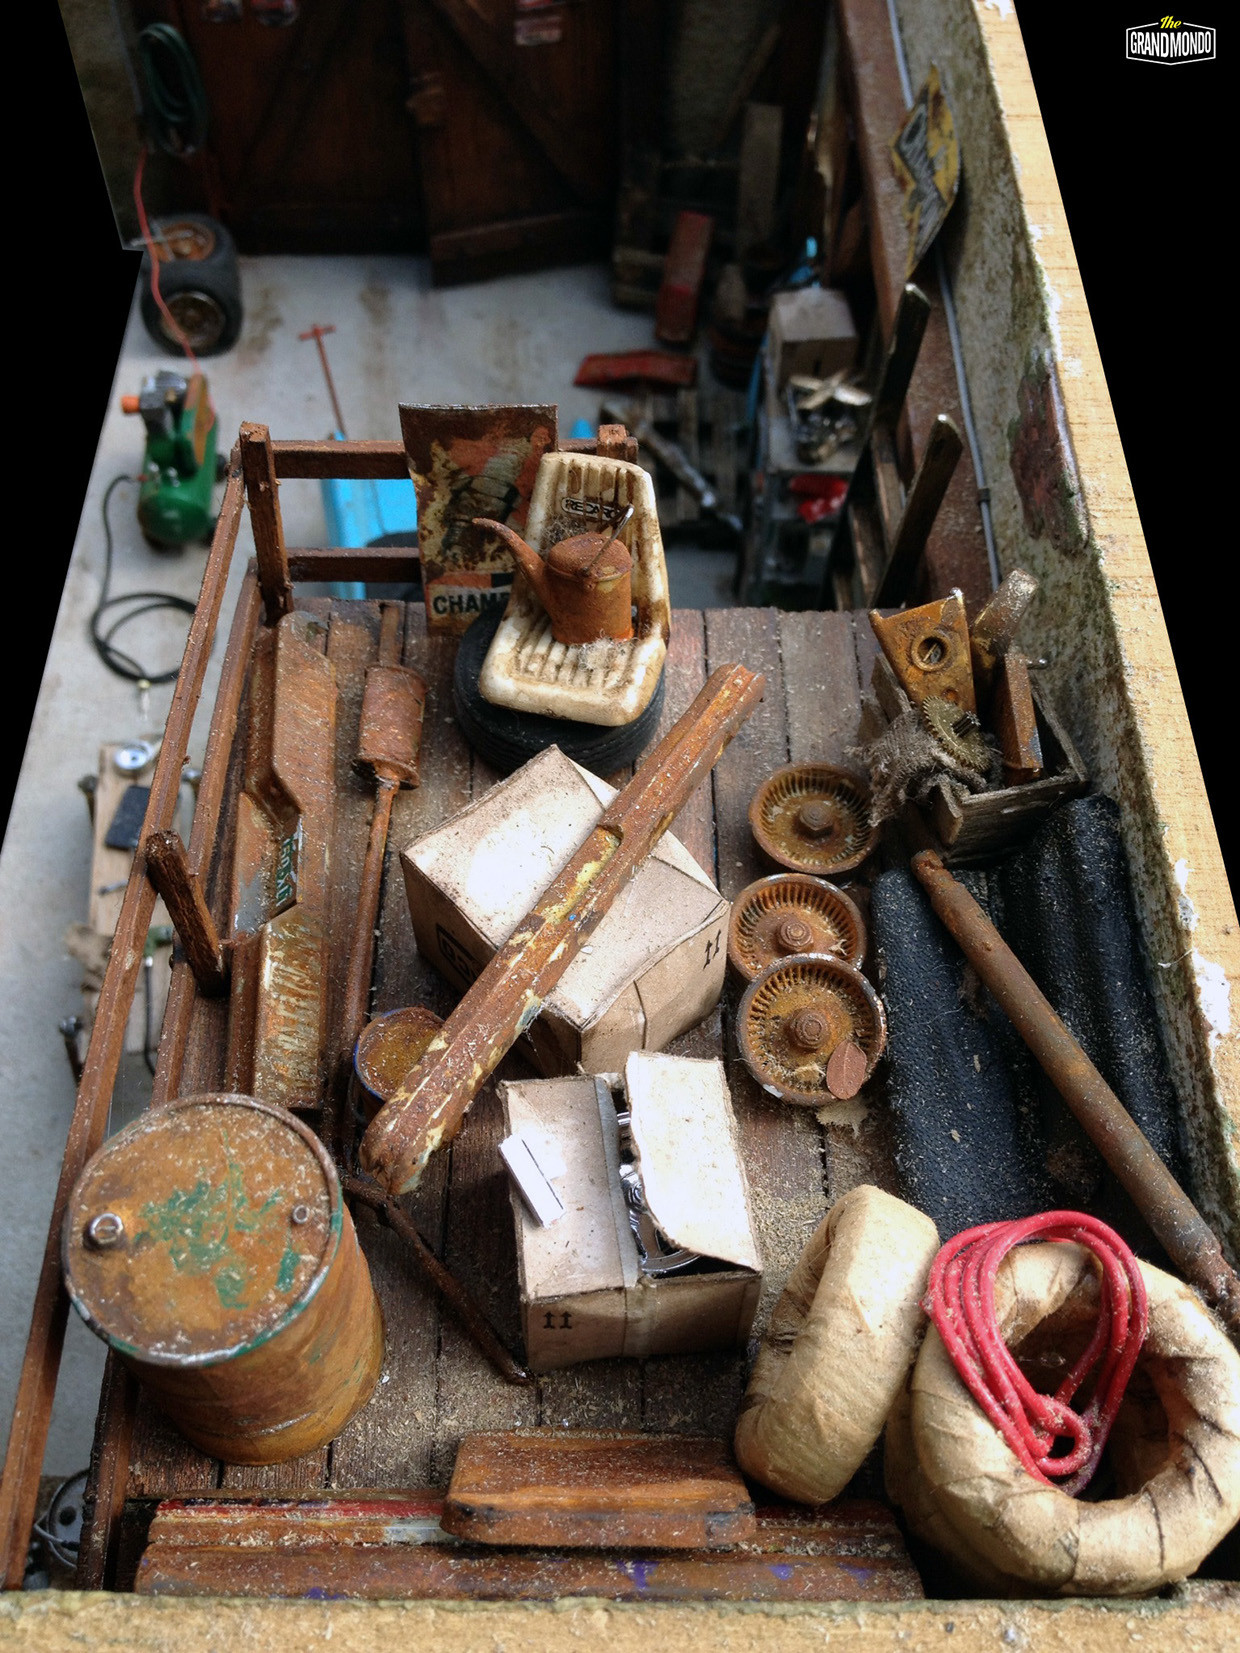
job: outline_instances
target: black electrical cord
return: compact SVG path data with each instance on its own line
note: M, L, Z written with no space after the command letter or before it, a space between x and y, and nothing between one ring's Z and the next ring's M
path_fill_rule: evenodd
M170 24L154 23L141 30L138 36L138 54L144 93L142 119L151 141L166 154L184 158L202 149L207 137L208 103L196 61L182 33Z
M115 645L112 640L118 631L143 614L167 608L193 617L197 604L175 593L144 590L112 596L108 595L112 571L113 541L108 512L111 496L120 483L141 481L123 472L113 478L105 491L101 508L105 545L105 561L100 599L90 618L90 634L94 646L104 664L117 675L130 681L154 686L175 681L179 673L179 664L162 672L153 672ZM100 621L105 612L119 604L135 602L140 605L116 618L106 631L101 630Z

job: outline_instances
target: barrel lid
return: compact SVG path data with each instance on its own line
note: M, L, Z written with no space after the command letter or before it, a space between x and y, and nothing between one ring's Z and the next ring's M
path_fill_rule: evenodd
M338 1248L344 1216L338 1177L322 1142L293 1115L247 1096L217 1093L185 1098L152 1110L105 1144L86 1166L70 1196L62 1238L62 1258L68 1293L88 1324L119 1351L151 1364L182 1367L215 1362L257 1347L296 1317L319 1289Z

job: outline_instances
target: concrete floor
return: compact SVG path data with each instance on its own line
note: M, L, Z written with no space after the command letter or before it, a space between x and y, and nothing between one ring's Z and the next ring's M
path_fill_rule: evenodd
M166 717L172 687L153 690L144 714L133 686L108 672L88 644L88 621L99 595L103 556L100 506L110 479L137 470L142 457L142 426L119 412L119 397L154 369L175 365L155 351L134 308L118 364L0 862L0 982L0 1105L6 1154L0 1169L0 1428L7 1434L74 1090L57 1022L81 1009L80 968L64 948L64 932L87 915L92 834L78 779L97 768L99 745L159 732ZM409 258L270 258L242 260L246 321L236 349L205 363L225 448L243 419L266 422L276 437L322 437L334 423L315 348L296 336L315 322L336 326L327 348L350 437L399 439L398 402L555 402L565 434L579 416L597 422L599 393L572 387L575 366L586 353L650 345L651 317L611 307L604 268L590 266L443 291L431 290L426 263ZM66 1476L88 1463L104 1348L72 1314L44 1472ZM116 541L112 592L151 587L195 598L205 562L204 548L154 554L137 531L133 487L115 492L109 512ZM689 550L668 557L674 601L692 607L730 602L731 557ZM163 615L139 622L118 641L152 667L176 664L184 636L184 617ZM327 543L318 485L293 481L282 488L281 501L289 543ZM190 756L200 763L226 629L222 624ZM244 527L224 612L229 615L252 544Z

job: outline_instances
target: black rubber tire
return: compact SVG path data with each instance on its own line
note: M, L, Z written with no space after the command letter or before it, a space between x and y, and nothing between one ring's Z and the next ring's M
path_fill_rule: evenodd
M632 722L617 728L522 712L492 704L482 696L478 684L485 657L502 618L502 612L480 615L462 636L456 659L453 681L453 702L457 723L473 750L505 776L553 744L567 756L596 774L607 775L636 760L655 739L665 694L665 676L662 672L648 707Z
M174 233L178 227L187 230L186 240L196 244L191 256L178 256L160 263L160 294L185 328L196 356L222 355L236 343L244 319L236 246L226 227L203 214L183 213L153 221L151 228L154 236ZM140 309L147 332L159 348L181 354L181 345L168 330L150 288L150 257L143 255ZM183 319L178 310L187 312Z

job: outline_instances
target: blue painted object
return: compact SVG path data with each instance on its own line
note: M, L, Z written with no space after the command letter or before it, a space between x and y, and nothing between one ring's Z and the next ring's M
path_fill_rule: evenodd
M359 480L326 479L321 484L329 544L346 548L361 548L384 536L417 528L416 492L410 478ZM332 582L332 594L345 599L365 599L365 583L355 582ZM333 439L344 440L338 430Z
M578 418L574 423L570 432L570 438L576 440L587 440L593 438L596 434L596 428L586 418Z

